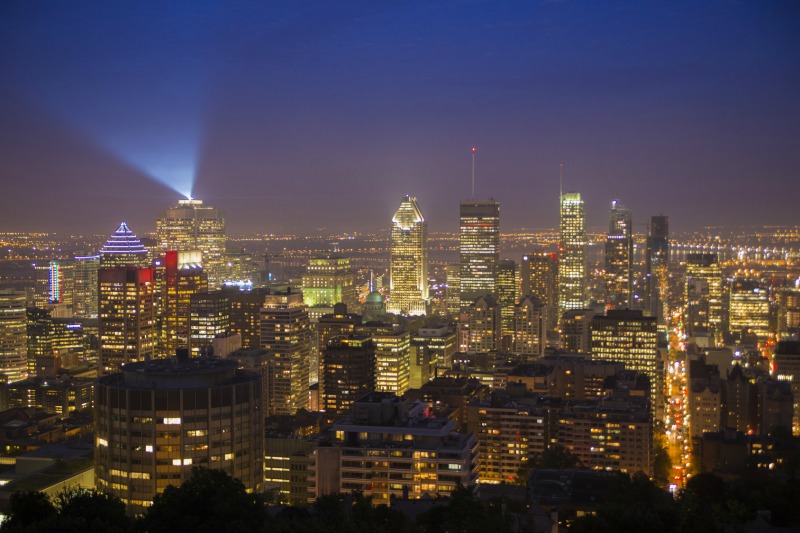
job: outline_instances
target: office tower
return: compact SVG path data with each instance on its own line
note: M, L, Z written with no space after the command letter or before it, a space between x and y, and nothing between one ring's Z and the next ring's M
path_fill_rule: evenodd
M74 258L73 313L75 317L97 318L98 291L98 279L97 275L100 264L100 255L94 255L92 256L80 256Z
M545 307L545 327L549 330L556 328L558 321L558 281L558 255L554 253L532 252L523 256L520 266L520 298L530 295L538 299Z
M74 265L71 262L62 260L51 260L50 265L49 288L49 302L55 304L62 304L69 307L73 305L74 301L73 297L75 273Z
M264 418L260 375L238 370L236 361L211 358L202 359L158 360L127 365L120 372L101 378L97 385L95 412L95 475L98 489L119 497L131 513L143 513L154 497L170 485L177 486L189 478L194 467L223 470L241 482L248 492L260 493L263 489L264 473Z
M231 300L227 291L214 291L212 292L198 292L190 295L190 317L189 321L190 327L190 351L193 356L197 356L208 350L214 339L229 333L231 326Z
M691 415L688 420L689 434L693 437L702 437L704 433L719 432L721 420L722 388L719 369L717 365L706 364L704 360L689 360L688 365L688 388L687 393L688 411Z
M394 314L405 315L426 315L429 301L427 251L427 226L415 198L406 195L392 218L390 241L390 298L387 304L387 311Z
M26 309L26 323L28 375L32 377L41 375L37 372L37 368L44 358L54 359L53 354L53 320L50 310L36 307L32 307Z
M800 342L796 341L782 341L777 343L773 360L775 369L773 374L777 380L791 383L790 384L793 396L793 417L792 430L794 435L800 435Z
M397 326L361 328L362 333L366 333L371 329L371 334L375 347L375 390L383 392L390 392L402 396L410 387L410 368L411 364L410 355L410 334Z
M309 375L311 332L307 308L303 303L303 293L287 291L288 292L274 292L265 296L261 312L261 332L260 347L270 353L270 367L268 378L267 416L278 414L292 415L299 409L308 409L309 397Z
M169 357L175 355L178 349L188 349L190 337L190 309L191 297L198 293L208 292L208 279L201 264L202 254L198 251L169 251L164 254L163 262L164 266L164 276L162 288L160 325L161 329L161 335L160 344L162 355Z
M633 233L631 213L617 200L613 200L610 214L609 229L606 239L605 250L606 294L606 307L610 309L625 309L631 307L632 299L632 283Z
M449 264L445 266L445 305L449 316L457 316L461 310L460 287L460 264Z
M182 251L200 250L203 255L202 265L208 277L209 286L212 290L220 287L223 281L225 247L226 239L224 215L220 210L203 204L201 200L191 199L179 200L177 205L167 208L163 216L157 220L156 224L160 250L164 252L173 250Z
M717 253L688 253L687 257L686 272L686 286L685 299L689 316L693 320L689 324L710 329L718 343L723 332L723 309L722 276ZM699 309L696 315L701 320L694 320L692 313L693 308ZM707 323L702 320L704 307L707 308Z
M371 499L373 505L391 505L395 498L449 497L459 487L471 487L477 482L478 446L474 435L455 432L455 422L445 418L430 417L430 407L423 402L405 400L391 393L374 392L357 400L349 416L336 422L329 431L332 441L330 446L320 446L311 454L309 468L309 501L330 494L358 492Z
M347 308L342 302L334 306L333 313L322 315L312 327L314 332L312 345L310 379L312 383L321 382L321 354L329 342L336 337L353 335L356 327L361 325L362 321L361 315L349 313ZM320 398L323 392L320 384Z
M498 272L498 282L497 297L501 310L501 346L503 350L510 350L513 342L514 330L514 320L515 306L518 302L519 298L519 278L515 262L512 260L504 259L499 261Z
M545 316L544 307L538 299L532 296L524 296L514 307L514 327L512 351L516 354L525 355L531 357L543 357L546 343Z
M302 278L302 288L304 303L309 309L313 321L323 314L331 313L335 304L344 303L348 308L353 310L357 309L358 304L355 285L355 276L350 263L350 259L336 253L309 258L306 272Z
M222 289L230 299L230 333L240 335L243 348L250 349L261 347L261 312L266 296L271 292L266 288L256 288L248 290L240 290L235 287L226 287Z
M154 268L140 268L129 266L125 267L101 268L98 272L99 295L98 305L100 372L105 373L116 372L122 364L147 359L154 356L156 341L154 306Z
M791 286L779 289L777 295L777 332L782 338L787 337L792 333L796 335L800 333L800 279L793 281Z
M11 289L0 289L0 379L9 382L21 381L28 377L27 318L26 311L26 291L18 291Z
M33 306L42 309L48 308L50 301L50 265L49 261L34 262L34 275L33 300Z
M468 319L468 343L467 350L480 352L497 351L501 350L501 312L500 307L493 295L486 295L476 299L467 311Z
M497 200L465 200L460 203L460 294L461 310L467 309L479 297L497 292L500 235L499 222L499 214L500 206Z
M729 328L732 335L742 343L751 335L755 337L760 344L766 341L770 333L770 301L768 288L760 281L752 279L734 278L730 286L729 301Z
M591 322L591 360L618 361L624 363L626 369L635 371L646 375L650 381L651 392L650 397L651 405L655 408L663 387L663 377L661 373L657 343L657 327L655 317L644 317L642 311L626 310L608 310L604 316L595 316Z
M416 387L421 386L429 380L435 377L437 368L450 368L453 356L457 350L457 333L451 326L439 326L437 327L421 327L412 338L412 358L416 357L416 361L412 361L412 368L416 367L420 375L417 379L421 382Z
M558 267L559 317L569 310L584 309L588 307L588 301L586 287L586 252L587 240L585 226L585 218L584 203L579 193L570 192L562 195L560 203L560 235Z
M147 257L148 251L142 244L138 237L130 229L123 220L117 229L109 238L99 252L101 268L122 267L145 267L148 262Z
M663 215L651 216L649 231L646 243L646 309L649 310L649 315L657 318L657 322L661 326L666 325L667 315L665 309L669 301L669 237L668 217Z
M321 408L330 414L341 415L349 413L353 403L359 398L375 389L375 367L376 361L375 346L370 336L366 335L356 335L334 337L322 349L320 380Z
M560 336L563 349L568 353L589 353L591 350L591 322L595 315L594 311L589 309L567 311L562 317Z

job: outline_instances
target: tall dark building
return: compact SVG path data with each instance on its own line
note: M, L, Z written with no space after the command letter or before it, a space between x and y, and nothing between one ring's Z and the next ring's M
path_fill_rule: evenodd
M651 216L649 231L646 243L646 308L651 316L656 317L658 325L663 325L665 321L664 307L669 300L668 293L669 239L668 217L664 215Z
M558 306L558 253L533 252L523 256L520 266L520 297L532 296L538 299L544 306L545 329L550 330L557 326L558 318L557 314Z
M354 401L375 389L375 365L376 359L374 343L369 335L350 335L333 338L322 350L322 369L320 379L321 408L330 413L337 414L345 414L349 412Z
M609 222L609 229L606 240L605 251L606 287L606 307L612 309L623 309L631 307L632 299L632 268L633 248L632 219L630 211L617 200L613 200L611 210Z

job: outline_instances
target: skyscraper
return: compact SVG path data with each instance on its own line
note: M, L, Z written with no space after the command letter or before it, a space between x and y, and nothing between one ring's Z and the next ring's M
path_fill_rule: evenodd
M490 199L488 200L465 200L460 203L460 293L461 309L466 310L477 298L497 292L500 235L499 222L500 202Z
M538 299L544 306L543 310L546 330L551 330L556 328L558 321L558 255L554 253L534 252L523 255L520 267L520 297L532 296Z
M404 315L426 315L429 295L428 289L427 260L427 225L415 198L406 195L392 218L390 242L390 299L387 304L387 312Z
M559 277L559 317L566 311L588 308L588 302L586 288L586 252L587 240L585 226L585 216L584 203L579 193L569 192L561 195L560 208Z
M309 312L318 316L331 313L335 304L344 303L349 309L353 310L357 308L357 303L355 283L355 275L351 266L350 259L338 254L328 254L309 258L307 271L302 278L302 286L304 303L309 308Z
M501 310L501 347L504 351L512 348L515 326L515 306L518 302L519 298L519 278L516 264L513 260L505 259L499 260L498 271L497 297Z
M98 273L99 295L98 311L100 366L101 373L117 372L120 365L153 357L156 341L154 309L154 268L129 267L101 268Z
M710 328L715 339L719 343L723 332L723 303L722 274L717 253L688 253L687 257L686 272L686 289L685 298L687 309L687 325L690 329L705 328ZM703 310L708 310L704 321L702 320ZM693 313L693 309L698 309L699 313ZM703 288L699 291L693 289L701 287ZM692 315L701 316L699 320Z
M179 200L178 204L168 208L163 217L159 218L156 224L160 248L162 252L173 250L182 251L200 250L203 255L203 267L208 277L210 289L216 289L221 286L223 279L225 247L226 238L224 217L221 211L212 207L204 205L201 200L191 199Z
M98 279L97 275L100 264L100 255L94 255L92 256L83 256L75 257L75 265L73 295L73 313L75 317L97 318L98 290Z
M9 382L21 381L28 377L26 295L25 291L18 291L11 289L0 289L0 373Z
M668 217L663 215L652 216L646 244L646 293L647 303L646 307L649 311L650 316L656 317L659 325L664 325L665 317L664 306L668 302L669 276L668 268L669 264Z
M749 336L755 336L760 344L766 341L770 333L771 306L768 286L759 280L754 279L734 278L730 286L729 301L729 314L730 331L734 338L742 342Z
M207 292L208 286L207 278L200 263L202 256L199 251L185 252L169 251L164 256L165 273L162 286L161 309L161 339L160 346L164 356L175 356L177 349L189 348L190 340L190 305L192 295Z
M630 308L632 301L632 269L633 247L632 222L630 211L617 200L613 200L610 214L609 225L605 247L606 297L606 307L612 309L621 309Z
M117 230L109 238L104 246L100 249L100 266L104 268L115 267L144 267L147 263L148 250L144 247L139 239L127 225L123 220Z

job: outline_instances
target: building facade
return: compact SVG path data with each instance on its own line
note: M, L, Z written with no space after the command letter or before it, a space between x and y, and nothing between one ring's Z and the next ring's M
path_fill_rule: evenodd
M613 200L610 214L609 229L606 237L605 250L606 296L606 307L610 309L623 309L630 308L632 304L633 290L632 282L633 250L633 232L631 212L617 200Z
M427 249L427 225L415 198L406 195L392 218L390 241L390 298L387 304L387 311L394 314L407 315L426 315L429 302Z
M560 227L558 285L559 299L559 317L569 310L584 309L588 307L586 280L587 276L586 267L586 251L587 241L585 225L585 214L584 203L579 193L571 192L560 195Z
M479 297L497 292L500 238L499 218L500 208L499 201L491 200L472 200L462 201L460 205L460 263L459 290L461 309L465 310Z

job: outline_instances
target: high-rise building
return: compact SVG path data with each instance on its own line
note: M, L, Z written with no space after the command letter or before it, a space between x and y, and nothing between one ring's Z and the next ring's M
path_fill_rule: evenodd
M486 295L476 299L467 311L468 341L467 350L480 352L499 351L501 347L501 326L502 320L500 306L492 295Z
M165 269L162 290L160 323L161 329L160 347L163 355L172 357L178 349L187 349L190 345L190 310L191 298L194 294L208 292L208 281L201 264L202 254L198 251L169 251L164 254L163 262Z
M358 304L356 296L355 275L351 266L350 259L338 254L328 254L310 258L306 272L302 278L302 288L304 303L309 309L310 314L320 315L331 313L335 304L343 303L350 309L356 309Z
M556 328L558 321L558 255L554 253L534 252L523 255L520 267L520 298L530 295L536 298L544 305L545 319L545 327L549 330Z
M27 323L26 306L26 292L9 289L0 289L0 378L8 382L14 382L26 379L28 375Z
M586 287L586 253L587 239L586 235L584 203L579 193L569 192L562 195L560 200L560 232L558 276L559 302L559 316L569 310L584 309L588 307L588 301Z
M591 323L591 360L619 361L623 363L626 369L635 371L646 375L650 381L651 393L650 397L651 405L655 407L663 388L663 377L661 373L657 340L657 327L655 317L645 317L640 310L608 310L605 315L595 316Z
M686 288L685 299L688 310L687 314L692 317L691 311L694 306L700 309L707 308L707 323L695 322L694 326L706 327L712 330L714 337L720 340L724 326L722 276L717 253L688 253L687 257L686 272ZM707 288L699 292L695 291L697 297L693 298L691 292L693 287L698 287L698 279L701 287L703 283ZM688 322L687 326L691 326L693 322Z
M100 268L123 267L145 267L147 263L148 250L142 244L140 240L127 225L123 220L117 229L109 238L100 251Z
M122 364L146 359L154 356L156 341L154 306L154 268L129 267L102 268L98 271L99 299L98 307L99 333L100 370L104 373L116 372Z
M519 298L519 277L515 262L513 260L503 259L499 261L498 272L497 298L501 309L501 346L503 350L510 350L513 342L515 326L515 306L518 302Z
M228 291L215 291L211 292L198 292L190 295L190 340L189 344L191 353L195 356L199 355L210 346L215 338L230 333L230 327L231 301Z
M517 354L533 357L543 357L546 343L546 335L544 315L544 307L538 299L532 296L524 296L514 307L514 327L512 351Z
M270 355L267 389L267 416L278 414L292 415L299 409L309 408L309 377L311 330L307 308L303 303L303 293L287 291L288 292L274 292L265 296L261 312L261 331L260 348L268 351Z
M665 308L669 301L669 237L668 217L663 215L651 216L649 231L646 243L646 309L650 311L648 315L656 317L659 326L664 326L667 316Z
M768 287L760 281L753 279L734 278L730 286L729 301L729 328L734 337L741 341L752 334L760 343L766 341L770 333L771 304Z
M787 336L792 333L796 334L800 333L800 279L796 279L791 286L780 288L777 293L777 333L783 337Z
M173 250L182 251L200 250L203 255L202 265L208 277L209 288L214 289L219 288L224 280L222 278L225 268L224 262L226 238L224 215L220 210L203 204L202 200L190 199L178 200L178 204L167 208L163 216L157 220L156 224L160 250L164 252Z
M68 307L72 307L74 302L73 298L75 270L72 262L61 260L50 260L49 290L49 302L55 304L62 304Z
M387 304L387 312L402 315L426 315L429 300L427 253L427 225L415 198L406 195L392 218L390 241L390 298Z
M83 256L75 257L74 285L73 288L73 313L75 317L97 318L98 290L98 270L100 266L100 255L94 255L92 256Z
M460 294L461 310L465 310L479 297L497 292L500 237L499 220L500 205L498 201L491 200L465 200L460 203Z
M610 214L609 229L606 239L605 250L606 296L606 307L612 309L623 309L631 307L632 299L632 271L633 249L632 219L630 211L617 200L613 200Z
M447 310L447 314L453 316L457 316L461 310L460 287L460 264L449 264L445 266L445 305Z
M177 486L189 478L194 467L223 470L240 481L249 492L260 493L264 488L264 420L261 380L258 374L238 370L236 361L212 358L199 359L159 360L126 365L121 372L103 377L98 381L95 406L95 475L98 489L119 497L132 513L142 513L156 495L170 485Z
M800 435L800 342L796 341L782 341L777 344L773 358L775 367L774 374L775 378L780 381L789 382L793 396L793 415L792 430L794 435Z
M240 290L234 287L227 287L223 289L230 299L230 333L240 335L243 348L249 349L260 348L261 344L261 311L266 297L269 293L269 289L263 288L255 288L248 290Z
M379 326L372 328L360 328L365 332L372 329L371 335L375 346L375 390L383 392L391 392L401 396L410 388L411 345L409 332L405 331L398 326Z
M567 353L590 353L591 349L591 322L595 315L594 311L590 309L582 309L580 310L573 310L565 312L561 319L560 335L562 347Z
M353 403L359 398L375 389L375 367L376 361L375 346L370 336L364 335L352 335L332 338L322 349L322 357L320 377L320 407L327 412L338 415L349 413Z

